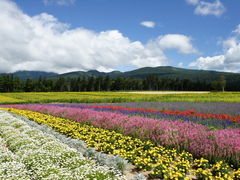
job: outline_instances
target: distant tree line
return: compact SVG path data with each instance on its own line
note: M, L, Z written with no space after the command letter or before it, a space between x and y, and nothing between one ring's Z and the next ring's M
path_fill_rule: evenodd
M222 91L220 90L235 91L239 91L240 89L239 84L233 84L227 82L224 77L220 77L219 80L214 81L210 82L197 80L198 81L193 81L186 79L180 79L160 78L154 75L150 75L143 79L126 78L122 77L115 78L105 77L98 77L80 78L82 77L74 78L68 78L60 77L56 79L44 78L39 78L35 80L30 79L22 80L15 76L11 75L2 75L0 78L0 92L52 92L71 91L75 92L84 91L117 91L140 90L163 90L186 91L208 91L215 90Z

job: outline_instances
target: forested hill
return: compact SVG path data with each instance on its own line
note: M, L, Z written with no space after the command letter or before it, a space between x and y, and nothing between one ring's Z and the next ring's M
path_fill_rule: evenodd
M56 76L59 74L51 72L37 71L16 71L18 72L10 73L4 73L0 74L0 75L4 76L2 75L12 75L16 77L17 77L22 80L31 79L38 79L40 77L49 77Z
M96 70L84 71L79 71L60 74L50 72L34 71L19 71L11 74L18 77L23 80L26 79L37 79L40 77L44 78L57 79L60 77L69 78L75 78L82 77L80 78L97 77L101 76L104 77L108 76L111 78L115 78L119 77L139 79L143 79L149 76L149 75L153 75L158 77L160 78L181 79L179 80L187 79L193 81L212 81L217 80L222 74L228 80L240 80L240 73L232 73L215 71L203 70L195 70L179 68L168 66L162 66L158 67L147 67L141 68L134 70L125 72L115 71L110 72L106 73L104 72L100 72Z
M142 79L147 77L150 75L154 75L161 78L180 79L180 80L187 79L193 81L211 81L216 80L221 76L225 76L226 79L239 79L240 81L240 73L231 73L215 71L203 70L195 70L179 68L168 66L161 66L159 67L146 67L123 73L124 78L125 77L136 78L140 78Z
M229 81L240 81L240 73L232 73L215 71L201 70L194 70L179 68L168 66L161 66L159 67L148 67L140 68L135 70L124 72L117 71L113 71L108 73L102 72L100 72L96 70L91 70L86 72L82 71L73 72L61 74L54 76L50 77L53 78L63 77L65 78L69 78L86 77L84 78L93 77L97 77L101 76L104 77L108 76L111 78L116 78L120 77L127 78L139 79L143 79L151 75L161 78L165 78L176 79L182 80L185 79L193 81L204 81L209 82L217 80L221 76L225 76L225 78Z
M33 91L87 91L132 90L184 90L188 91L195 90L219 90L224 89L228 91L240 91L240 73L231 73L214 71L198 70L192 70L167 66L163 67L147 67L125 72L115 71L107 73L95 70L91 70L86 72L82 71L59 74L46 72L32 71L22 71L10 74L4 74L0 75L0 92Z

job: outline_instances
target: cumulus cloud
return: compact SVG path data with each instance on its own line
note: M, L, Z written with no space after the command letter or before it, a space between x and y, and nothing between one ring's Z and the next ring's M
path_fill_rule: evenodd
M203 16L209 15L220 16L224 13L226 9L223 4L222 4L220 0L215 0L215 1L211 3L211 2L202 1L198 0L186 0L187 3L192 5L196 6L195 10L194 11L195 14L200 15L205 15Z
M223 49L223 53L221 55L209 57L202 57L198 58L195 62L190 63L189 66L196 67L203 69L212 69L228 71L236 72L240 72L240 38L237 36L233 36L222 42ZM238 26L236 30L235 31L240 27Z
M186 0L187 3L193 5L197 5L199 2L199 0Z
M165 50L166 49L176 49L181 53L188 54L197 53L197 51L193 46L191 43L191 38L187 36L179 34L168 34L166 35L158 37L156 40L155 39L152 43L156 45L161 49Z
M102 71L110 71L121 66L141 67L146 66L157 66L168 65L168 60L163 50L172 48L177 50L182 53L194 53L195 51L191 43L191 39L187 36L175 34L164 35L157 38L144 44L139 41L132 41L117 30L107 30L98 33L87 29L81 28L70 29L70 25L59 22L59 20L50 14L44 13L32 17L24 13L12 2L8 0L0 0L0 22L1 26L0 31L0 42L5 42L0 45L0 72L13 72L19 70L40 70L58 72L60 73L72 71L95 69Z
M156 22L150 21L144 21L140 23L141 25L146 27L149 28L154 28L156 24L154 23Z
M222 69L224 66L225 57L224 55L220 55L218 56L206 57L202 57L198 58L196 62L191 62L189 66L194 67L199 67L201 69Z
M236 26L238 27L232 32L239 34L240 34L240 25Z
M51 5L55 4L61 6L71 5L75 3L76 0L43 0L44 5Z

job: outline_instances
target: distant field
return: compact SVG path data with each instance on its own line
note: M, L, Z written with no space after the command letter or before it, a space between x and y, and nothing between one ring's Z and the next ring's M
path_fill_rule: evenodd
M134 91L130 92L124 92L127 93L142 94L190 94L188 93L195 94L200 94L211 93L208 91Z
M175 101L190 102L240 102L240 92L229 92L221 93L213 92L209 93L203 92L185 92L182 94L178 94L181 92L173 92L168 93L164 93L156 94L158 93L151 94L150 92L142 94L143 93L130 92L132 93L114 92L53 92L31 93L0 93L0 104L28 103L102 103L133 102L171 102Z

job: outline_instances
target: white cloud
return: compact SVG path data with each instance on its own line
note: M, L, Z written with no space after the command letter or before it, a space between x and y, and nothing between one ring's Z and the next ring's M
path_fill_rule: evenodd
M223 55L218 55L220 56L206 57L202 57L198 58L196 62L193 62L188 66L193 67L199 67L201 69L222 69L224 64L225 58L225 56Z
M108 71L115 69L121 66L141 67L146 66L155 66L168 65L168 59L164 53L165 49L173 48L182 53L194 53L195 51L192 45L189 37L182 35L166 35L144 44L138 41L131 41L117 30L108 30L97 33L87 29L81 28L70 29L69 25L58 21L54 16L44 13L32 17L24 13L12 2L8 0L0 0L0 22L1 26L0 31L0 42L2 42L0 48L0 72L11 72L19 70L40 70L58 72L64 72L94 69Z
M240 23L235 30L232 32L239 34L240 34Z
M189 54L193 53L197 53L197 51L193 46L191 43L191 38L187 36L179 34L168 34L166 35L158 37L155 41L154 39L153 43L155 44L161 49L165 50L166 49L177 49L180 53Z
M150 21L144 21L140 23L141 25L146 27L149 28L154 28L156 24L154 23L156 22Z
M239 37L235 36L236 37L231 37L226 40L222 42L223 48L223 52L221 55L209 57L202 57L198 58L195 62L190 63L189 66L196 67L203 69L212 69L228 71L236 72L240 72L240 41Z
M75 3L76 0L43 0L44 5L51 5L55 4L61 6L71 5Z
M195 0L186 0L187 3L192 5L196 6L194 13L198 15L205 15L203 16L209 15L220 16L224 13L226 9L223 4L222 4L220 0L216 0L213 2L212 3L210 2Z
M187 3L193 5L197 5L199 2L199 0L186 0Z

